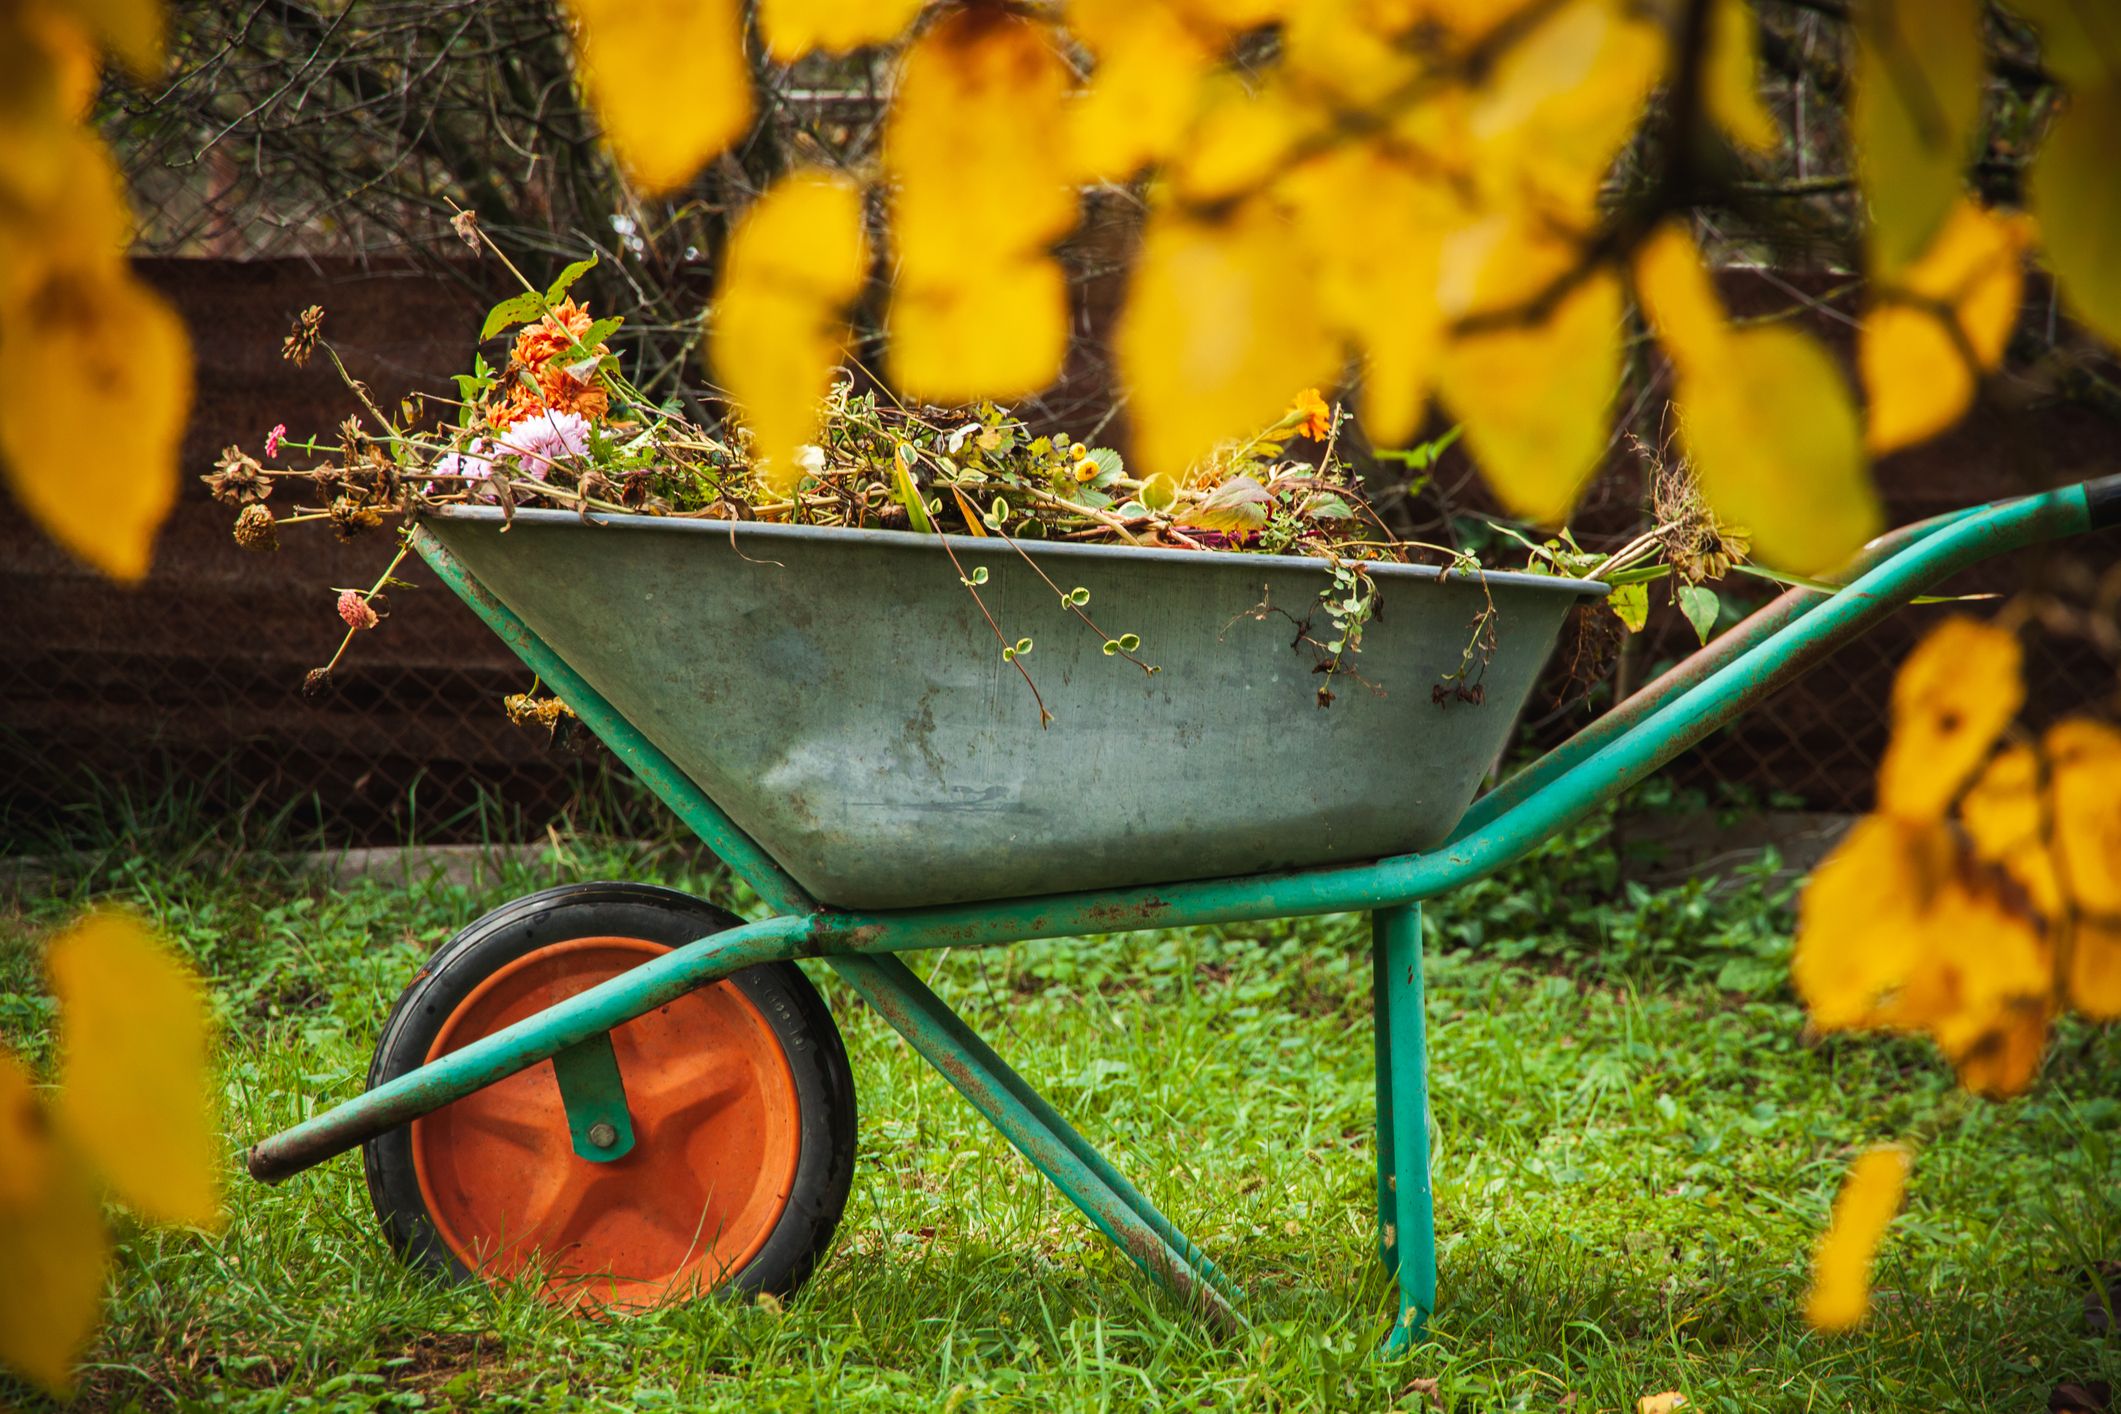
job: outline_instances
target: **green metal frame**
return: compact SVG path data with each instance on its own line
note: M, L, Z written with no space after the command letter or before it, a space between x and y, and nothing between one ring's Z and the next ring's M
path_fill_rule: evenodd
M591 1131L601 1121L630 1147L622 1083L609 1059L608 1031L685 992L762 961L823 958L1143 1270L1221 1328L1243 1326L1242 1297L1231 1282L893 954L929 948L992 945L1034 938L1368 910L1374 921L1379 1250L1400 1291L1387 1351L1406 1350L1436 1306L1437 1274L1430 1175L1419 901L1493 872L1648 774L1922 592L1969 565L1998 554L2121 521L2121 477L1981 507L1895 532L1858 562L1856 578L1835 593L1793 590L1476 803L1448 844L1426 853L1319 870L890 912L854 913L821 906L680 771L432 538L416 528L412 542L433 568L669 807L778 914L685 945L258 1143L248 1157L253 1176L275 1182L541 1061L556 1060L577 1152L595 1160L613 1156Z

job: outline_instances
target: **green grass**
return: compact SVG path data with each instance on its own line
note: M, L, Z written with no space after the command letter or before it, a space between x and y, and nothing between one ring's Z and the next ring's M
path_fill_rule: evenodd
M1632 1410L1639 1395L1676 1387L1701 1410L2039 1410L2057 1380L2121 1380L2121 1352L2088 1335L2081 1305L2091 1263L2120 1256L2121 1034L2067 1025L2034 1096L2004 1105L1968 1099L1921 1046L1857 1039L1810 1045L1781 981L1788 910L1760 875L1719 897L1700 887L1654 894L1615 885L1611 855L1587 829L1508 875L1432 909L1428 965L1443 1297L1428 1342L1397 1364L1371 1358L1391 1316L1391 1291L1374 1258L1367 935L1361 918L1055 941L913 960L942 992L1252 1294L1253 1331L1219 1343L1146 1283L934 1074L822 972L861 1087L861 1159L840 1235L816 1278L784 1311L711 1300L615 1322L565 1319L519 1293L440 1286L398 1265L382 1244L351 1156L273 1190L233 1178L223 1235L128 1230L79 1407L159 1409L1421 1409L1425 1379L1450 1410ZM40 941L91 894L126 900L151 915L211 978L223 1025L229 1151L358 1088L379 1020L431 947L505 897L569 877L645 877L728 896L678 857L582 847L475 892L434 884L320 889L253 863L172 865L111 851L79 885L0 908L0 1035L47 1063L50 1015L36 972ZM1887 1238L1873 1323L1852 1337L1818 1337L1800 1321L1806 1256L1852 1147L1888 1137L1920 1144L1909 1206Z

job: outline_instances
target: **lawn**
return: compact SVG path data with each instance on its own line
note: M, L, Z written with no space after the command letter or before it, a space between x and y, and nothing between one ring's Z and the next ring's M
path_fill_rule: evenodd
M1678 1389L1700 1410L2042 1410L2058 1381L2121 1381L2121 1351L2088 1331L2084 1302L2093 1264L2121 1256L2115 1129L2121 1116L2121 1034L2067 1025L2033 1096L2003 1105L1968 1099L1921 1045L1807 1038L1782 978L1790 911L1764 874L1657 894L1615 883L1613 852L1594 826L1429 911L1428 964L1443 1296L1426 1342L1394 1364L1372 1359L1391 1316L1391 1291L1374 1257L1368 935L1361 917L1052 941L914 959L917 968L1251 1293L1251 1332L1219 1342L1151 1287L946 1086L821 968L816 974L846 1035L861 1096L861 1157L840 1235L815 1279L786 1308L707 1301L613 1322L563 1318L521 1293L440 1286L398 1265L377 1233L354 1156L270 1190L236 1176L241 1145L359 1087L379 1021L429 950L504 898L568 878L647 877L745 905L723 878L670 851L573 843L484 887L307 884L267 863L112 853L79 878L0 904L0 1034L44 1062L50 1018L36 970L40 940L91 895L123 900L151 915L210 978L224 1030L229 1225L223 1234L126 1231L106 1331L91 1354L78 1407L160 1409L1272 1409L1633 1410L1640 1395ZM1853 1147L1895 1137L1919 1146L1909 1205L1886 1239L1873 1322L1849 1338L1810 1334L1800 1319L1808 1249ZM0 1385L0 1404L40 1407L26 1392Z

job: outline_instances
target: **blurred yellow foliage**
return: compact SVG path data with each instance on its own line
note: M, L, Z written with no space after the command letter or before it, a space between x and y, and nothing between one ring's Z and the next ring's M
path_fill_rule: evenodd
M116 579L136 582L147 572L154 536L175 498L178 450L192 392L189 340L174 312L133 276L124 256L132 225L116 172L100 141L79 125L95 84L98 47L108 47L139 75L151 75L162 63L164 21L160 4L145 0L46 0L0 7L0 472L25 510L66 549Z
M2023 1092L2036 1074L2053 1016L2069 1005L2098 1020L2121 1013L2121 731L2086 719L2064 719L2039 738L1996 747L2023 703L2019 648L2009 632L1955 617L1938 626L1902 667L1895 685L1893 737L1879 774L1880 813L1859 823L1815 875L1802 900L1792 977L1819 1030L1871 1027L1930 1034L1969 1089L1998 1096Z
M800 478L799 447L815 438L820 404L847 343L846 311L859 293L869 262L859 189L845 179L808 169L785 176L743 216L727 244L710 331L709 356L756 439L766 475L777 489L792 490Z
M1834 1331L1850 1329L1861 1322L1869 1307L1870 1272L1886 1227L1899 1209L1911 1163L1906 1151L1896 1146L1876 1148L1859 1156L1851 1166L1835 1202L1830 1226L1814 1253L1813 1282L1806 1309L1807 1319L1817 1328Z
M52 942L47 959L59 1008L62 1048L58 1095L50 1105L39 1100L31 1075L14 1056L0 1048L0 1274L0 1362L57 1394L72 1388L74 1367L97 1324L109 1249L102 1208L105 1191L150 1220L217 1229L220 1160L206 1005L194 978L139 921L125 914L94 912Z

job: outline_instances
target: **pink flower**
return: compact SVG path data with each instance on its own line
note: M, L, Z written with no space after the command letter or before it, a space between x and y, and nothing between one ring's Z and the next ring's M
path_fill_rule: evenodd
M496 443L495 454L515 459L533 478L545 480L552 466L564 458L585 456L588 450L589 423L579 413L542 411L529 414L508 429Z
M378 615L358 590L349 589L342 591L337 601L337 612L350 629L359 630L373 628L379 623Z
M274 424L266 439L264 452L267 459L277 457L280 448L282 439L287 431L284 423Z

